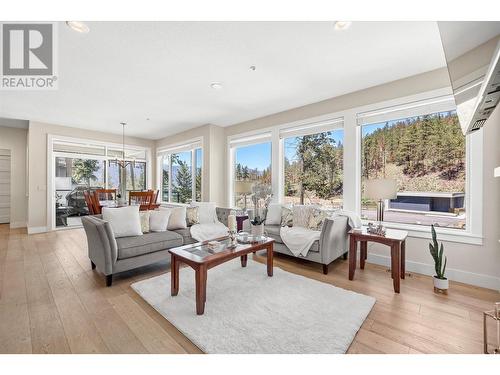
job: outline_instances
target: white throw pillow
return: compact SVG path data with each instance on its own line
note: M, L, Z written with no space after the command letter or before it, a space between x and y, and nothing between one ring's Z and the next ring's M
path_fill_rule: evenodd
M267 225L280 225L281 223L281 219L282 205L278 203L270 203L268 207L267 215L265 223Z
M147 233L151 230L149 228L150 212L152 211L141 211L139 212L141 223L141 231L144 233L142 234Z
M308 228L309 224L309 219L312 208L313 209L317 207L313 205L294 205L292 211L293 209L293 227L297 226L305 228Z
M186 215L186 208L187 207L183 206L182 207L168 208L159 208L162 210L168 210L170 211L170 215L167 228L168 230L172 230L183 229L187 228Z
M102 207L102 219L109 222L113 231L115 238L142 235L141 226L141 222L139 212L139 206L130 206L126 207L114 208Z
M199 223L202 224L209 224L217 222L216 208L216 204L212 202L192 202L191 205L194 206L199 207L198 213L199 219Z
M150 212L150 231L153 232L166 232L168 223L171 212L170 210L155 210Z

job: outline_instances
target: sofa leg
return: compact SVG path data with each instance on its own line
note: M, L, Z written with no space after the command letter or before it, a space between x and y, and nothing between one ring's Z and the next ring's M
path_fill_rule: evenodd
M112 285L112 275L106 275L106 286L109 287Z
M343 260L347 260L348 256L348 254L346 251L343 255Z
M328 273L328 265L324 264L322 265L323 267L323 274L327 275Z
M91 266L92 270L96 269L96 265L91 261Z

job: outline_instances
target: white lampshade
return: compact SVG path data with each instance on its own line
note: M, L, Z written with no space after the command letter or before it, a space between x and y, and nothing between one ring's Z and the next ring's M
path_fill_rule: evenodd
M365 190L364 195L365 197L373 200L388 199L393 199L397 198L397 181L393 179L374 179L365 181Z
M254 182L248 181L236 181L234 185L234 192L237 194L250 194L252 191L252 186Z

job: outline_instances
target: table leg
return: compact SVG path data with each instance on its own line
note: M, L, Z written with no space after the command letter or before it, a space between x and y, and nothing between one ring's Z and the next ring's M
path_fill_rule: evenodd
M367 242L365 241L360 241L360 268L363 269L364 269L365 265L365 261L367 257Z
M353 280L355 272L357 257L357 241L356 241L354 236L351 235L350 238L349 255L348 260L349 258L349 280Z
M405 241L402 241L401 246L401 256L400 254L401 260L401 264L400 268L401 272L401 279L405 279Z
M271 244L267 246L267 272L268 276L273 276L273 243L271 243Z
M393 278L393 285L395 293L400 293L400 244L393 244L391 247L391 259Z
M195 270L196 292L196 311L197 315L203 315L205 306L206 296L206 292L207 270L206 265L201 265Z
M247 263L247 255L245 255L247 254L243 255L239 258L241 258L241 265L242 267L246 267Z
M179 262L175 255L171 255L171 296L175 296L178 294L179 288Z

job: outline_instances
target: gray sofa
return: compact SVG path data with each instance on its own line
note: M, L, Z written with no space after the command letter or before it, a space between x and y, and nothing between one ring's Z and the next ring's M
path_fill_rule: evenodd
M102 219L101 215L95 215L82 217L82 223L87 236L88 248L88 255L91 262L92 269L96 268L106 276L106 286L112 286L112 275L125 271L151 264L166 259L170 259L169 249L187 244L197 242L190 236L190 228L171 231L146 233L141 236L115 238L110 224ZM218 208L216 209L218 220L227 226L227 217L232 209Z
M341 256L346 260L349 248L348 237L348 231L351 229L348 223L348 218L344 216L337 216L324 219L319 240L314 242L306 256L299 258L322 264L324 274L328 274L328 265ZM264 224L265 234L275 240L274 251L285 255L294 256L283 242L280 235L280 225L272 225ZM245 230L251 230L247 220L245 223ZM249 210L249 217L252 217L252 212Z

